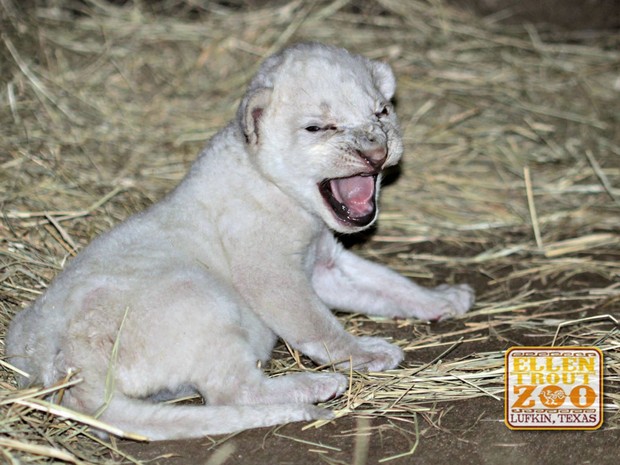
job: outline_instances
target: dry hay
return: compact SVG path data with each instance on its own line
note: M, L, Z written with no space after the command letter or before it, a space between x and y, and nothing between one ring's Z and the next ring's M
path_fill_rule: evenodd
M470 281L478 286L479 300L474 310L452 325L438 327L415 321L374 320L356 315L341 317L352 333L408 334L408 338L396 340L415 361L418 351L435 350L432 360L385 373L352 373L349 393L329 405L339 413L367 417L380 415L417 433L418 414L431 423L440 403L486 395L501 401L503 361L501 350L454 357L452 349L494 340L503 349L513 344L514 333L541 345L597 345L606 354L606 428L619 428L620 329L617 324L619 296L620 130L620 35L613 33L573 36L527 26L504 27L493 18L478 20L436 1L382 0L355 6L348 0L270 3L268 7L237 8L206 1L161 1L155 7L115 6L102 0L27 2L0 0L0 128L0 204L3 217L0 227L0 343L11 315L39 295L64 262L96 235L158 199L179 180L206 139L232 117L242 89L262 57L291 42L312 39L337 44L392 64L399 79L398 110L405 132L406 156L397 185L385 189L380 226L359 251L427 284L443 281ZM47 404L43 390L15 391L12 367L0 360L0 458L11 463L105 463L134 460L91 437L84 426L94 420ZM307 361L282 347L269 369L274 374L313 367ZM52 390L60 391L78 379L60 381Z

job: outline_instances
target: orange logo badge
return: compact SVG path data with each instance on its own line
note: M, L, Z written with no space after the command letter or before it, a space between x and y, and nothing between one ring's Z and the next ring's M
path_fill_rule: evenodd
M603 354L599 349L590 347L512 347L505 354L505 424L512 429L569 429L590 430L599 428L603 423L602 384Z

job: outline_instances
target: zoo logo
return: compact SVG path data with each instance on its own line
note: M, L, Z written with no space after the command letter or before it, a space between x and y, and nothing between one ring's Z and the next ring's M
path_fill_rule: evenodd
M566 347L556 348L534 347L513 347L506 352L505 379L505 424L512 429L596 429L600 427L603 419L602 398L602 376L603 356L599 349L588 347Z

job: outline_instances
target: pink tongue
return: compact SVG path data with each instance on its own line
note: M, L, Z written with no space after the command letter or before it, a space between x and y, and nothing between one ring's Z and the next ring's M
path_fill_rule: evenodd
M341 203L347 206L351 214L355 216L364 216L372 212L374 207L372 201L374 197L375 183L374 177L370 176L355 176L349 178L335 179L331 180L331 187L334 197Z

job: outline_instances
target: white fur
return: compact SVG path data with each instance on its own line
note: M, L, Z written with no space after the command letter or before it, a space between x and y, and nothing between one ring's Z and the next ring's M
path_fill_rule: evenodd
M370 156L380 159L378 169L397 163L402 153L400 130L390 103L396 82L389 66L329 46L302 43L266 60L241 103L237 119L212 139L182 183L165 199L93 241L63 271L39 300L15 318L7 335L7 353L16 366L31 374L30 382L48 386L75 369L85 381L68 390L62 402L84 412L95 412L110 398L101 418L122 428L156 439L195 437L330 415L312 404L343 394L348 380L339 373L305 373L268 379L257 366L257 361L267 361L278 336L320 364L332 363L340 369L352 362L355 369L382 370L393 368L404 358L400 349L379 338L357 338L346 332L328 308L391 316L433 319L464 313L473 303L473 292L466 286L425 289L381 265L368 262L343 249L331 232L350 233L369 227L376 216L359 225L340 220L319 191L318 184L327 179L352 176L371 170ZM154 401L192 389L204 396L206 406L169 406ZM110 392L105 392L108 372L114 381ZM118 341L118 352L113 356L112 346ZM315 124L321 131L307 130Z

